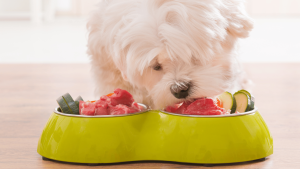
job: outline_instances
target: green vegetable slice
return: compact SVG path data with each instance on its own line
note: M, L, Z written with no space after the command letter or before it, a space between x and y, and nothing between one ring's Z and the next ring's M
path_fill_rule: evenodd
M239 90L238 92L242 92L246 94L250 97L250 105L248 110L246 111L250 111L254 109L255 100L254 96L250 94L251 93L246 90L242 89L243 90Z
M79 101L84 101L82 97L80 96L78 96L75 100L76 105L79 107Z
M69 111L73 114L79 114L79 107L78 107L73 99L69 93L67 93L62 96L67 104L71 111Z
M251 100L250 98L246 93L242 92L236 92L234 95L234 99L235 97L237 107L236 110L240 113L246 112L250 110Z
M58 99L57 97L57 100L56 100L60 108L63 113L72 114L71 111L71 110L65 100L61 95Z
M235 99L230 92L225 92L218 96L218 97L221 101L223 104L223 108L227 110L229 109L232 111L229 113L233 114L231 113L235 113L236 109L236 101Z
M250 97L251 97L250 91L249 93L247 90L241 89L243 90L239 90L238 92L242 92L246 94Z

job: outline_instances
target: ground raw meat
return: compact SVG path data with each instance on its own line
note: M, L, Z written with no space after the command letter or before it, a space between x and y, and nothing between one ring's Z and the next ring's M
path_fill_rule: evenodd
M134 100L131 94L125 90L119 89L115 89L114 93L110 96L106 96L106 95L100 97L100 99L94 102L86 101L88 102L80 101L79 106L80 115L116 115L133 113L141 111L144 107L139 106Z
M216 103L213 99L209 98L202 98L192 102L183 102L180 106L174 105L176 106L168 106L165 110L169 112L180 114L199 115L217 115L228 114L228 113L224 108L218 107Z

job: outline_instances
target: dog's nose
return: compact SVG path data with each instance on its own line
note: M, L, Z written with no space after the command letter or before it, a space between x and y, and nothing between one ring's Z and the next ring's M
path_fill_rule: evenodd
M172 94L177 98L179 99L184 98L185 98L189 95L190 83L182 82L176 82L175 84L171 85L170 89Z

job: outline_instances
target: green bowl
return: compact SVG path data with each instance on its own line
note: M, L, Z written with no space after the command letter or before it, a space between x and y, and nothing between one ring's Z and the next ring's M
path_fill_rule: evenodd
M273 140L266 124L257 109L249 112L240 114L209 116L183 115L154 110L147 110L134 114L113 116L109 115L105 116L89 116L71 115L58 112L58 107L49 119L44 129L39 141L37 150L40 155L46 158L65 162L84 163L117 163L121 162L153 160L192 163L214 164L219 163L231 163L249 161L264 158L273 153Z

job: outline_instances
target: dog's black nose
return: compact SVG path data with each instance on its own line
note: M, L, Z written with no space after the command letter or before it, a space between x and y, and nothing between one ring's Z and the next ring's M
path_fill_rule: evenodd
M185 82L176 82L175 84L171 85L170 89L172 94L177 98L179 99L184 98L186 98L189 94L190 84Z

